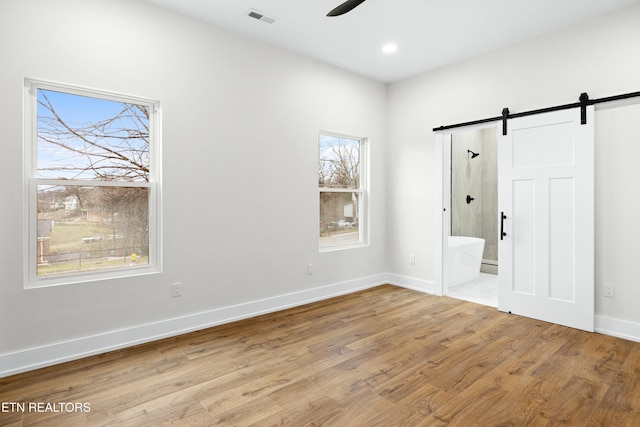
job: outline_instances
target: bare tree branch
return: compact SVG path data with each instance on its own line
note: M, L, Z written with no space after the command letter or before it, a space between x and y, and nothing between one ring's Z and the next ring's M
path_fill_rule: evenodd
M91 171L95 180L149 181L149 112L147 106L125 103L121 103L122 109L112 117L95 122L83 124L75 124L61 116L45 91L40 91L39 103L50 115L38 115L38 134L39 142L43 142L64 150L77 156L77 161L69 165L45 166L38 170L54 170L76 172L76 177Z

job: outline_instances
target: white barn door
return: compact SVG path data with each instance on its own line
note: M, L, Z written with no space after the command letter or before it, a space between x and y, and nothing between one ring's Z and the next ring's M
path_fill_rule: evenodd
M499 189L499 212L505 213L500 219L504 233L499 240L499 310L589 331L594 330L594 115L592 106L587 108L587 124L581 125L580 108L522 117L508 120L508 136L499 136L498 147Z

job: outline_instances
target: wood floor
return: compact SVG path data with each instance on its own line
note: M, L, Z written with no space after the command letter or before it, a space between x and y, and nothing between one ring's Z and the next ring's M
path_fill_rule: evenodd
M85 426L121 425L134 426L177 425L210 426L417 426L561 426L640 426L640 344L502 313L493 308L444 297L435 297L392 286L382 286L370 290L61 365L0 379L0 403L46 403L89 403L89 412L60 413L7 411L0 413L0 425Z

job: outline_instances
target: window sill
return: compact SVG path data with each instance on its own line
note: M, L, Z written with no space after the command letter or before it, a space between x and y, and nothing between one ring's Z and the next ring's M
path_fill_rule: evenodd
M162 273L162 269L157 266L142 266L138 267L131 267L130 269L90 274L80 274L51 277L40 277L35 279L27 280L24 285L24 289L34 289L70 285L119 279L125 279Z
M328 252L332 252L344 250L355 249L359 248L368 247L369 245L368 243L358 242L359 243L347 244L343 244L339 245L329 246L320 247L319 250L320 253Z

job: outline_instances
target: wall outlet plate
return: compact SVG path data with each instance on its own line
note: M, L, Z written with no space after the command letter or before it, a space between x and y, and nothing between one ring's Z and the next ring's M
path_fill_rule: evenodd
M613 284L609 283L604 283L604 295L605 297L614 298L615 296L615 287Z
M182 294L182 286L180 282L178 282L172 284L172 296L175 297L180 297Z

